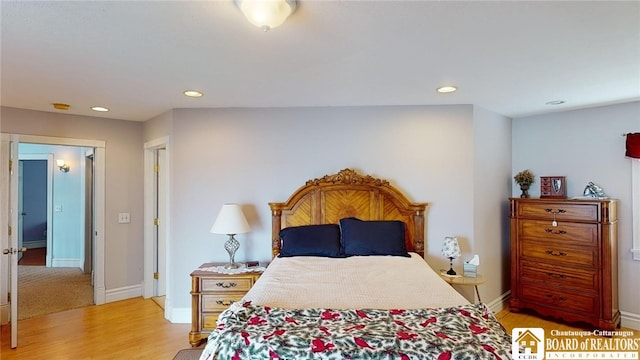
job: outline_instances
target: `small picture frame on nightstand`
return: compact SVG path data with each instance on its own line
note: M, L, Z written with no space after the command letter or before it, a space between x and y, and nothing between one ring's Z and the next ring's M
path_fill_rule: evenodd
M541 179L540 198L566 198L566 176L541 176L540 179Z

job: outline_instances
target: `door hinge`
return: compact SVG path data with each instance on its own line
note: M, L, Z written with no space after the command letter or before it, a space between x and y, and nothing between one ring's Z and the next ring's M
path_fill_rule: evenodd
M11 236L12 234L12 227L10 226L8 226L8 235Z
M8 292L8 297L7 295L8 299L8 302L11 302L11 292Z
M9 172L13 171L12 170L12 167L13 161L11 160L9 160Z
M159 224L159 220L158 218L154 218L153 222L155 226L158 226Z
M154 272L154 279L159 279L160 274L158 273L160 272Z
M159 166L158 164L154 164L154 172L157 173L159 172Z

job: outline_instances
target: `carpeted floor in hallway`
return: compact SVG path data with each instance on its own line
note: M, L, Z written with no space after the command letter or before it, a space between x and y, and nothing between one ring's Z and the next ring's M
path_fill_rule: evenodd
M79 268L48 268L44 266L28 266L18 265L19 274L18 289L18 320L71 309L86 306L93 304L93 288L91 284L91 275L82 273Z

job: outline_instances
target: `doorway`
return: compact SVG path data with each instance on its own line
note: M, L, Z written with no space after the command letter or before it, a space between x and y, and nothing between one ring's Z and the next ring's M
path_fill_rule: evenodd
M0 171L0 196L3 205L0 209L0 228L17 229L18 221L17 211L18 173L19 162L17 148L20 143L71 146L93 148L93 178L94 190L93 217L94 221L93 228L93 296L95 304L104 304L106 300L106 294L104 274L105 262L105 245L104 241L105 215L105 155L106 145L105 141L95 140L51 137L1 133L0 138L3 144L0 148L0 164L11 171ZM0 287L0 319L2 324L11 323L11 339L12 347L17 346L17 309L19 294L17 290L17 256L11 256L0 257ZM15 255L17 248L17 231L0 232L0 248L11 249ZM10 291L15 294L11 299L8 295ZM55 172L59 169L54 166Z
M18 247L28 249L29 253L21 253L19 257L19 264L31 264L36 265L51 266L51 255L47 250L51 249L52 238L50 229L52 222L53 166L53 154L19 154L18 199Z
M18 243L27 249L18 263L18 320L54 312L62 311L93 304L94 300L91 275L93 268L92 239L86 239L93 231L92 204L93 190L93 169L91 156L85 157L87 153L92 154L94 150L77 146L19 143L18 150L20 160L18 193L19 205L19 236ZM61 168L47 165L55 161L62 160L73 168Z
M143 294L145 298L151 298L164 308L166 318L170 318L171 310L170 279L169 268L170 258L168 249L170 229L169 202L170 145L168 136L144 143L145 152L144 159L145 216L144 267L144 285Z

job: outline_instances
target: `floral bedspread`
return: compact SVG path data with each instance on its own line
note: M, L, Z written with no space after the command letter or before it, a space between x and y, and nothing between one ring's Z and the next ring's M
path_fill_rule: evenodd
M201 360L270 359L430 359L436 360L461 359L511 359L511 337L484 304L472 304L446 308L378 310L368 309L335 310L327 309L286 309L252 305L248 302L231 307L221 314L215 331L210 335Z

